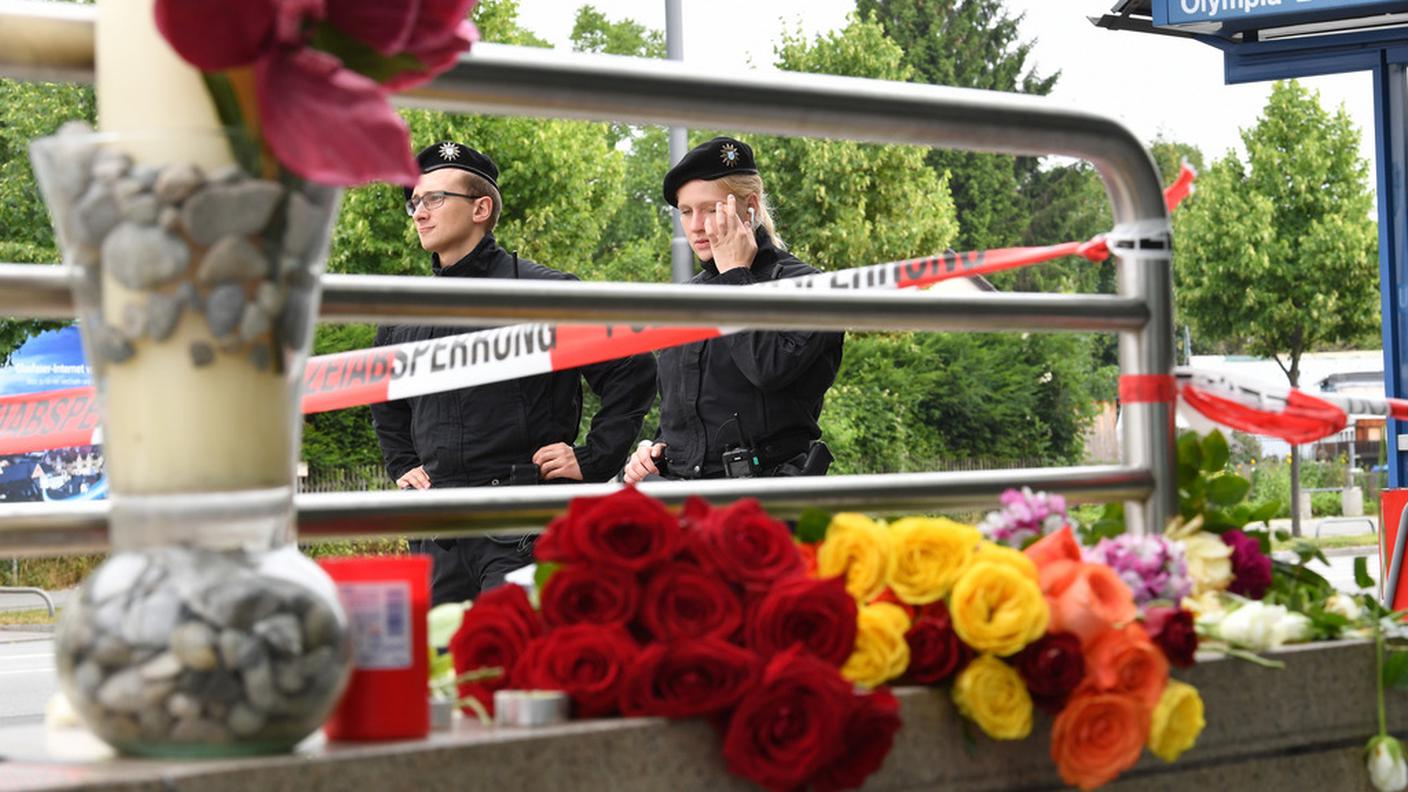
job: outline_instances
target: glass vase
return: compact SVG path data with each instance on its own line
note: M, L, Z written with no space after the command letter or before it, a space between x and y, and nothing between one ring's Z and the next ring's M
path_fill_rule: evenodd
M286 750L320 726L336 703L350 671L349 630L333 583L294 543L293 495L301 426L300 391L331 228L341 192L262 171L258 145L221 131L113 136L68 126L30 146L35 171L61 245L103 420L101 441L110 482L110 558L92 573L62 613L55 646L60 686L97 736L126 753L156 756L235 755Z

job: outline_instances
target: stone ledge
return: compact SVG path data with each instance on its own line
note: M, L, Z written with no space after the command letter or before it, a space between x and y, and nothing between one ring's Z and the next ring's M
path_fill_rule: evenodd
M715 731L701 720L618 719L579 722L543 729L485 729L470 721L421 741L372 744L329 744L313 738L292 755L251 759L180 762L78 757L83 750L71 735L46 735L39 726L0 729L0 754L12 760L0 764L0 790L120 790L124 792L302 792L405 789L420 792L527 789L549 792L584 790L744 790L752 787L724 772ZM1196 686L1204 696L1208 726L1197 747L1171 766L1148 754L1110 790L1276 789L1280 792L1352 788L1364 785L1362 744L1376 730L1373 645L1363 642L1332 642L1292 648L1274 654L1288 666L1283 670L1264 669L1238 660L1211 658L1175 675ZM1031 738L1002 744L978 735L973 753L965 751L960 723L944 691L919 688L898 688L905 725L886 764L865 788L874 790L965 789L1056 789L1062 786L1048 755L1050 719L1039 715ZM1408 731L1408 712L1400 695L1390 698L1390 726L1399 736Z

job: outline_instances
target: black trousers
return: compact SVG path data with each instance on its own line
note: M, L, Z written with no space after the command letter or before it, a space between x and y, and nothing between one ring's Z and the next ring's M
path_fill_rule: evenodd
M431 604L457 603L476 599L481 593L505 585L506 574L533 563L534 536L498 540L482 537L455 539L448 549L429 539L413 541L411 548L413 552L429 555L432 559Z

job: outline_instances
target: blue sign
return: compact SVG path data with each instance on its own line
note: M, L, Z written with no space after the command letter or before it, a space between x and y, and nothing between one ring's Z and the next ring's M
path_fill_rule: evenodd
M91 383L90 371L83 353L79 328L74 325L62 329L46 331L29 339L12 354L8 365L0 366L0 396L5 396L86 386Z
M1223 34L1364 17L1405 11L1404 2L1384 0L1153 0L1152 8L1153 22L1156 27L1173 27Z
M97 500L107 497L108 486L104 471L104 460L100 448L81 447L5 456L0 456L0 502ZM0 367L0 397L87 386L91 384L90 370L85 359L78 327L70 326L61 329L46 331L29 339L12 354L8 364Z

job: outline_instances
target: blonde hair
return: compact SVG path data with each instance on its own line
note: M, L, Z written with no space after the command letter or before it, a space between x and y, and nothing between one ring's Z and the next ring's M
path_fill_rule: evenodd
M758 200L758 221L766 231L774 246L782 250L786 250L786 244L777 232L770 211L769 203L761 177L757 174L732 174L716 179L741 202L746 203L750 197L756 195Z
M495 229L500 218L502 207L502 201L500 193L494 185L486 179L475 173L467 171L462 171L465 177L466 189L470 194L490 197L492 201L492 207L491 214L485 225L486 232L491 232Z

